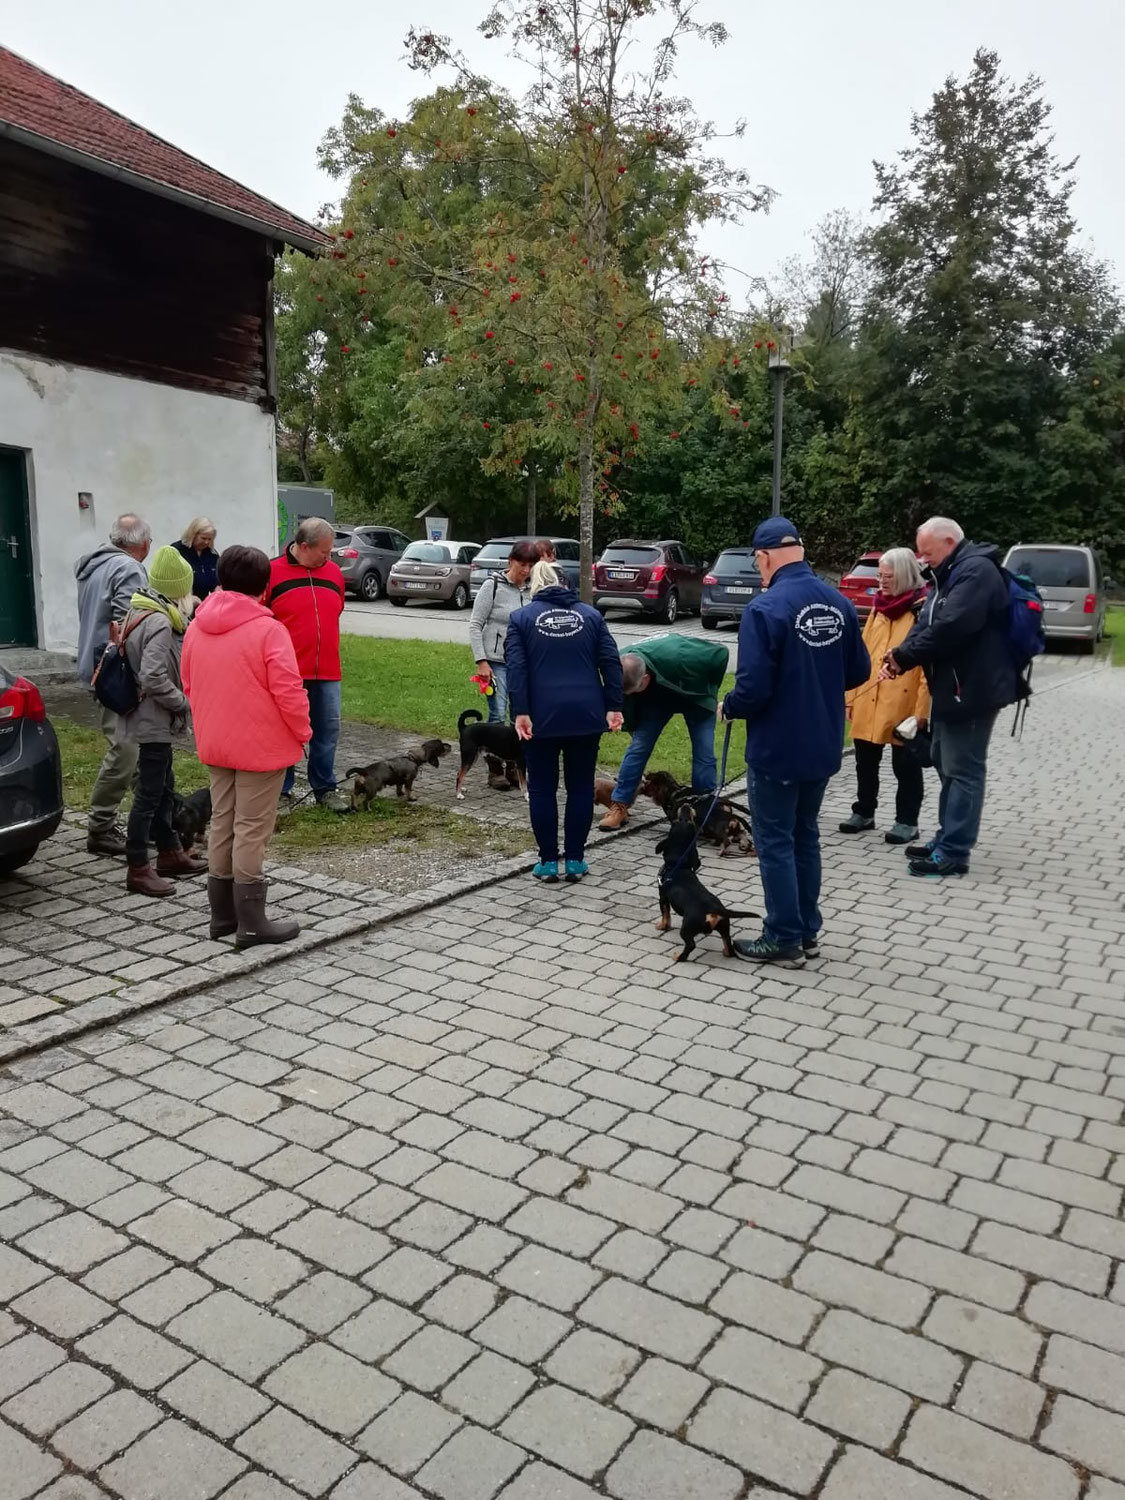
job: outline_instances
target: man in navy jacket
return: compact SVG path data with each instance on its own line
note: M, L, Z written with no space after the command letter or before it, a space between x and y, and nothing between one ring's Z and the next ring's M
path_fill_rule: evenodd
M821 872L818 817L828 779L840 770L844 732L844 693L867 682L871 666L854 608L840 593L816 577L807 563L797 528L783 516L760 523L752 541L765 588L745 609L740 623L737 681L719 709L723 719L746 719L747 787L766 909L763 936L734 945L742 957L798 969L817 954L821 918L818 906Z

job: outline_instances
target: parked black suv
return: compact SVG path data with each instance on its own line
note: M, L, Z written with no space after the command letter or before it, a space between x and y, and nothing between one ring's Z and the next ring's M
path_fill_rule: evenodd
M474 600L481 587L494 573L506 571L511 550L516 543L524 541L550 540L555 546L557 567L572 588L579 590L579 542L573 538L545 537L541 534L536 536L515 535L489 539L473 558L469 581L471 596Z
M756 565L753 548L725 548L704 578L700 621L705 629L715 629L722 620L737 622L746 606L763 588L763 581Z
M26 678L14 676L0 665L0 876L12 873L32 859L40 843L54 835L63 815L61 768L58 743L37 687Z

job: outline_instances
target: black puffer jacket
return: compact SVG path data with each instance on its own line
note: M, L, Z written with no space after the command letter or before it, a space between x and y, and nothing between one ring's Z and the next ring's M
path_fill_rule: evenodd
M1013 703L1021 696L1019 674L1008 643L1008 592L999 567L998 548L963 540L935 572L935 585L908 637L892 654L903 671L922 665L932 694L932 717L939 721L962 722Z

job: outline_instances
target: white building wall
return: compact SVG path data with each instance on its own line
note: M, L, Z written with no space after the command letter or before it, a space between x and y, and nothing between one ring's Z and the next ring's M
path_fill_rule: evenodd
M0 349L0 446L26 450L35 592L40 647L74 651L77 635L75 561L105 540L114 517L132 510L151 524L154 548L177 539L192 516L206 513L218 527L218 549L233 543L256 545L272 556L278 549L274 419L254 403L54 363ZM92 508L80 510L78 492L92 493Z

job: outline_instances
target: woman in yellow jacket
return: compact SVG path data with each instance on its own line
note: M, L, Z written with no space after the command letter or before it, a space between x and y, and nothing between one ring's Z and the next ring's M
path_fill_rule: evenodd
M857 833L874 829L878 797L880 765L885 745L891 744L891 764L897 783L895 824L884 834L887 844L909 844L918 838L918 819L924 793L923 771L894 738L894 727L912 715L923 725L929 720L930 696L921 667L892 679L878 680L885 653L901 644L912 627L925 595L924 582L914 553L908 548L894 548L883 555L879 564L879 589L862 635L872 663L871 675L866 685L847 693L847 715L851 724L858 786L851 816L839 825L841 832Z

